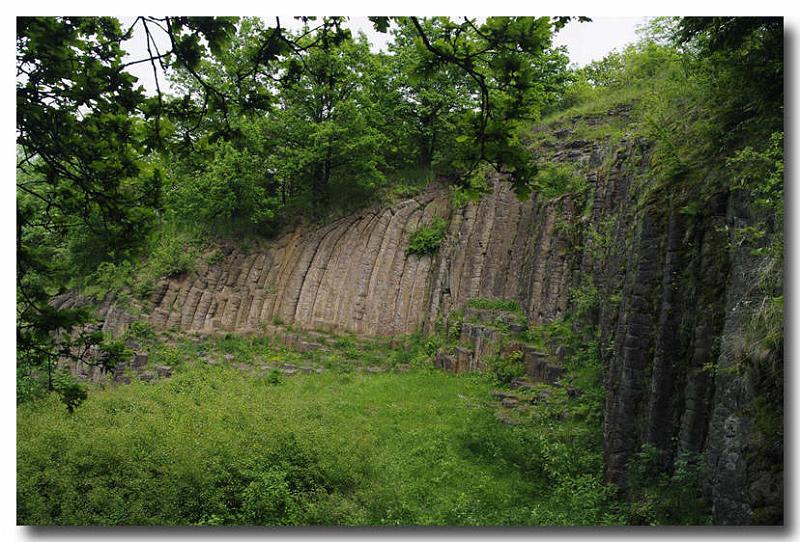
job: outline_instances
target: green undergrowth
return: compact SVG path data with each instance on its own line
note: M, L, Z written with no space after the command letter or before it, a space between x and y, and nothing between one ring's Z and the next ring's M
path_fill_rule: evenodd
M366 340L360 337L285 330L320 346L312 352L295 352L264 336L155 334L145 323L134 322L125 337L149 354L149 364L175 367L173 378L113 386L90 385L88 397L70 414L54 393L17 407L18 523L43 525L578 525L621 524L627 520L613 488L602 483L602 432L595 395L584 389L576 399L564 389L544 385L528 390L514 390L526 403L512 412L505 412L491 393L501 385L491 373L455 375L434 369L430 360L446 339L440 334ZM285 375L276 370L258 370L263 364L323 367L322 373ZM375 366L386 372L356 370Z
M389 369L405 366L412 368L430 367L430 358L438 344L436 337L427 337L417 334L392 338L380 338L362 339L350 334L329 334L304 332L286 327L284 333L293 335L308 344L312 344L315 349L303 352L286 345L276 337L261 335L218 334L212 335L190 335L163 333L156 336L146 324L135 323L125 337L135 340L142 350L147 350L151 364L178 367L203 365L209 362L233 364L258 369L263 365L278 366L285 365L310 366L342 372L348 372L369 367Z
M489 392L493 382L484 376L413 370L407 373L357 374L330 372L281 379L247 374L226 366L195 366L167 380L94 390L75 412L69 415L54 396L21 405L18 410L18 522L23 524L122 525L264 524L269 525L482 525L616 523L622 521L609 488L603 485L599 436L573 415L565 424L557 401L536 407L542 411L511 427L498 422Z

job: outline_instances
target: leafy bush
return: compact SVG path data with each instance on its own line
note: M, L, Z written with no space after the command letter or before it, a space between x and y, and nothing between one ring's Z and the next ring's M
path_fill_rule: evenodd
M497 380L500 384L510 384L513 379L524 376L525 372L525 368L523 362L523 353L520 351L514 351L509 354L504 356L500 355L496 356L490 360L489 367L490 372Z
M442 218L436 218L428 225L423 225L419 227L410 235L408 245L406 252L407 255L415 254L420 256L433 253L438 249L445 237L447 232L447 222Z
M702 455L685 452L679 455L671 469L665 467L663 459L664 454L652 445L644 444L640 450L628 463L629 488L631 496L630 522L634 524L661 525L673 525L677 524L694 525L709 524L711 520L710 507L703 495L702 485L705 478L705 465Z
M65 404L69 413L73 413L75 410L88 396L86 387L81 384L66 370L62 370L56 372L53 378L53 387L63 403Z
M140 268L135 280L134 290L140 297L147 297L160 279L174 277L194 270L200 255L201 238L199 230L193 230L174 222L164 222L162 226L153 232L148 243L147 259Z
M581 194L588 188L588 184L585 178L572 167L566 164L548 164L540 167L537 174L532 183L532 189L548 200L555 199L570 194Z
M245 148L239 148L229 142L218 141L210 145L209 152L214 154L198 171L179 173L167 195L168 206L182 222L189 224L203 223L214 231L224 233L239 231L269 231L281 201L275 193L274 182L267 173L265 158Z
M141 320L136 320L130 324L127 334L134 339L146 341L152 341L156 336L154 330L149 322Z
M254 525L289 525L297 522L298 504L286 480L286 473L279 470L269 470L262 473L245 488L242 495L242 511L241 518L243 523Z
M126 361L131 354L131 351L126 346L123 340L105 339L99 346L100 353L99 360L103 368L107 370L111 370L121 362Z
M53 396L19 406L18 413L18 522L25 524L185 525L190 524L351 524L372 525L511 524L538 523L544 515L531 517L531 509L551 510L551 489L543 475L543 461L567 461L571 453L539 454L544 440L536 436L542 429L511 428L497 422L492 409L464 407L484 404L491 383L485 377L459 377L436 371L370 375L344 374L296 375L279 386L223 367L205 367L179 373L169 380L148 384L139 383L96 391L70 416ZM600 519L599 511L574 502L563 512L570 517L582 509L580 522ZM572 464L570 474L585 468L583 463Z
M477 202L485 195L491 192L491 188L487 180L489 171L488 167L482 166L477 168L474 173L459 185L452 185L450 188L450 198L453 208L460 209L464 207L471 202Z
M84 294L101 299L108 293L117 293L131 285L134 272L134 268L133 263L127 260L117 262L113 262L107 261L101 262L95 270L86 279L87 286L84 290Z
M457 340L460 336L464 318L462 311L453 311L450 315L448 321L447 338L451 340Z

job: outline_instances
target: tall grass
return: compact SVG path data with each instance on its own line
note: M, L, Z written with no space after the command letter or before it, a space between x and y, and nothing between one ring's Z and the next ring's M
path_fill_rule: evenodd
M569 450L588 443L567 423L568 440L528 425L509 427L496 421L488 378L423 371L371 375L328 372L320 375L300 375L276 381L267 375L256 377L223 367L197 367L155 384L138 383L92 392L86 402L70 416L54 397L26 404L18 408L18 521L23 524L120 525L252 524L427 525L586 524L620 520L606 514L609 492L600 482L599 449ZM593 496L582 500L564 485L565 476ZM554 424L554 415L541 415L538 423Z

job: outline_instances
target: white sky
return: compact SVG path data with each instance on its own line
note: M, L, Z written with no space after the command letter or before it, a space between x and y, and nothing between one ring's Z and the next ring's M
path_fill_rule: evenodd
M581 66L601 58L614 49L618 50L637 39L636 28L646 21L648 17L592 17L593 21L589 23L571 22L554 37L555 45L565 45L568 50L571 62ZM373 47L384 50L390 37L388 33L383 34L375 31L370 21L365 17L350 17L349 26L353 31L364 31ZM146 58L147 54L144 33L139 26L132 39L124 44L129 52L128 61ZM147 62L131 66L128 70L140 79L139 80L149 93L155 93L155 82L151 64ZM291 28L298 28L302 25L290 16L280 16L281 24ZM162 32L154 35L163 51L169 48L168 40ZM162 91L170 87L161 72L158 78ZM131 25L136 18L131 17L120 17L123 27ZM270 24L274 24L274 17L265 17Z

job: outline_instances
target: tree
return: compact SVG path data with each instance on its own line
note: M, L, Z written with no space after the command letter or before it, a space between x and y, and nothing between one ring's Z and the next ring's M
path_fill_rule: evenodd
M479 107L467 113L461 120L453 164L456 170L462 170L461 179L468 179L481 164L485 164L506 175L519 195L527 194L537 168L518 136L521 123L538 117L554 87L567 81L557 73L566 67L565 61L554 62L560 55L552 49L552 31L563 22L559 19L553 23L548 17L489 17L482 25L469 18L458 24L447 18L439 18L429 21L437 30L433 32L416 16L407 19L419 35L418 44L428 71L446 65L456 66L470 80L476 90Z
M477 96L477 88L462 70L451 64L432 66L425 53L419 46L419 34L409 20L402 20L393 31L393 41L389 46L391 63L399 92L398 98L403 107L398 116L405 119L402 126L410 135L412 152L416 157L417 165L431 176L435 152L452 142L456 136L455 129L458 119L468 113L471 108L479 107ZM424 21L426 33L433 34L438 30L432 21Z
M138 109L145 101L141 89L134 88L135 78L121 70L123 32L115 18L61 18L18 18L17 35L17 140L19 157L17 179L17 324L18 362L28 368L46 367L48 387L53 388L53 364L56 357L72 351L67 341L56 347L55 333L63 336L76 325L87 321L88 313L80 310L57 311L47 302L62 289L70 272L59 261L68 240L82 237L82 245L95 247L87 266L102 260L111 252L129 248L158 204L159 192L153 177L141 175Z
M283 78L279 86L278 107L270 119L276 133L281 135L277 153L282 159L274 161L275 169L288 180L296 184L310 178L310 193L312 206L317 217L330 197L330 186L339 172L347 173L350 185L372 189L382 180L379 169L384 141L382 134L371 124L373 104L370 98L371 74L375 66L365 35L354 39L347 33L324 27L320 35L296 40L299 45L308 47L307 40L313 40L318 45L287 60L286 70L290 75Z
M117 19L109 17L21 17L17 19L17 146L17 360L22 378L30 378L45 370L47 389L54 389L54 364L59 356L81 357L102 338L93 332L73 337L72 330L90 320L90 311L79 309L58 310L48 303L52 297L62 291L74 276L102 262L129 253L146 230L160 203L160 176L142 161L149 138L145 119L155 112L154 132L160 131L160 112L135 84L135 78L124 70L122 42L130 37L130 30L123 31ZM212 23L176 23L176 27L204 28L210 34L216 26ZM183 45L184 54L192 49Z

